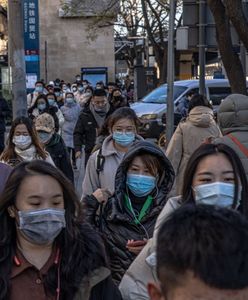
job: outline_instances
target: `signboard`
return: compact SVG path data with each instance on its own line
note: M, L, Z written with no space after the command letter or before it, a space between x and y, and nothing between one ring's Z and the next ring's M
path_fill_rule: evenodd
M187 32L187 40L186 44L182 45L183 44L178 44L179 50L181 46L184 47L187 45L188 49L194 49L198 47L199 41L199 1L195 0L183 0L183 27ZM215 23L214 18L208 6L206 5L205 13L206 23L206 40L205 44L208 49L217 49L218 47L216 38L216 34ZM239 46L239 39L237 34L232 25L231 24L231 28L232 42L234 47ZM182 31L177 34L179 39L182 35L183 29L179 29Z
M28 78L35 78L33 77L40 78L40 64L39 41L39 12L38 14L39 6L39 0L24 0L23 3L24 28L24 46L25 52L26 72ZM28 84L27 88L30 88L30 82L28 79L29 84Z
M33 74L29 73L30 74L26 74L26 85L27 89L33 89L37 80L38 80L37 78L37 74Z
M97 82L102 81L106 87L108 80L108 69L105 67L97 67L95 68L81 68L81 75L83 80L88 80L92 86L95 86Z

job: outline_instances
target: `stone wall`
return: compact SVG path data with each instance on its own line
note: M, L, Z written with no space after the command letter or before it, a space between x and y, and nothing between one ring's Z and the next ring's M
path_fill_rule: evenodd
M47 80L53 80L58 77L70 82L74 81L75 74L79 74L82 67L107 67L108 71L109 81L114 79L115 66L114 57L114 39L113 26L101 28L96 27L94 31L90 31L89 28L92 28L92 18L85 18L81 17L75 18L63 18L59 17L60 0L39 0L40 30L40 56L41 60L40 64L41 72L41 78L45 78L45 42L47 42Z

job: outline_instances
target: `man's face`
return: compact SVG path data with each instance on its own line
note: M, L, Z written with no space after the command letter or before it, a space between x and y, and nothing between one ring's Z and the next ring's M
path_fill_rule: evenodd
M209 286L202 281L198 278L194 276L192 272L188 272L183 276L181 278L179 284L174 287L166 287L166 283L162 282L161 284L156 283L148 283L148 291L151 300L248 300L248 287L244 289L237 290L219 289Z
M91 101L92 101L93 106L97 109L102 109L106 106L107 102L107 100L105 96L94 96Z
M111 93L112 93L112 92L114 88L114 86L113 85L109 85L108 88L108 92Z

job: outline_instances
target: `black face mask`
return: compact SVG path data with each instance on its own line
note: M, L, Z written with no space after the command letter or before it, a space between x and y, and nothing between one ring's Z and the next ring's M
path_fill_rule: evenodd
M112 102L114 103L119 102L117 103L122 102L123 99L122 96L114 96Z

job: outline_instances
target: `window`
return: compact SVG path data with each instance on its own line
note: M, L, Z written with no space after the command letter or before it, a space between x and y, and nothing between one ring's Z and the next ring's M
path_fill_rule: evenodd
M153 103L162 104L167 102L167 85L164 85L154 90L142 99L142 102L147 103ZM178 98L187 88L188 87L182 86L174 85L174 100Z
M227 96L231 94L231 88L229 87L209 87L209 97L212 104L214 106L220 105L222 100L227 97Z

